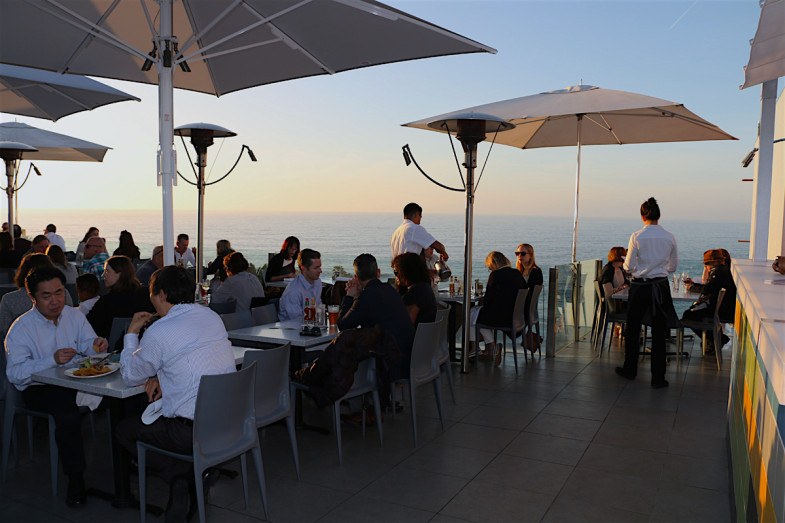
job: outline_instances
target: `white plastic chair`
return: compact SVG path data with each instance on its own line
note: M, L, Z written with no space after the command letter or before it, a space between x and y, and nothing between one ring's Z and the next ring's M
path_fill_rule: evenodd
M277 322L278 316L275 304L270 303L262 306L251 308L252 325L263 325Z
M436 318L436 322L441 324L440 333L440 337L436 353L437 364L439 365L440 369L445 371L450 389L453 405L457 405L451 363L450 361L448 333L448 319L450 311L449 304L446 308L437 310Z
M518 293L514 304L512 318L510 327L501 327L476 323L477 339L479 339L479 332L481 328L491 329L495 331L500 331L510 337L512 341L512 350L516 374L518 373L518 368L516 344L517 337L523 335L526 329L525 306L526 297L528 293L528 289L520 289ZM506 337L502 347L502 362L504 359L504 352L506 352Z
M131 322L132 318L126 317L115 317L113 320L108 341L109 347L108 351L113 351L117 342L124 336Z
M256 424L258 430L285 418L298 480L300 479L299 457L295 429L295 403L291 400L289 371L290 365L290 343L271 349L246 351L243 358L242 368L247 368L256 362L255 405Z
M252 317L250 310L243 310L226 314L220 314L221 320L222 320L227 331L249 327L253 325Z
M542 285L536 285L532 290L530 297L529 317L527 318L526 333L523 340L525 346L527 342L528 335L533 332L536 334L538 341L540 336L539 319L539 309L538 305L539 301L539 297L543 287ZM537 351L541 357L542 342L538 344ZM534 351L532 351L532 363L534 360ZM529 349L529 346L524 348Z
M687 327L695 330L702 331L702 349L704 353L707 343L708 332L711 331L713 336L715 355L717 366L717 371L721 370L721 363L722 359L721 354L722 343L723 325L719 318L719 311L726 294L726 289L722 288L719 292L714 312L712 318L701 321L687 320L681 320L682 328Z
M245 505L246 511L248 506L248 486L246 454L250 452L253 457L265 518L269 519L263 464L256 425L254 392L256 364L232 373L202 376L197 396L193 427L193 454L182 454L164 450L142 442L137 442L139 481L139 507L146 507L146 451L150 451L193 463L200 523L205 523L205 502L202 475L205 470L239 456L241 461ZM140 510L141 522L145 521L146 510Z

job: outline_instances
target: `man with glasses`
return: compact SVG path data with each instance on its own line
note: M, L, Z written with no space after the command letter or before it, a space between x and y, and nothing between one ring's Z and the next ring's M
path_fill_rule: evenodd
M9 382L20 391L27 407L54 416L59 458L64 471L69 479L66 502L70 506L82 505L86 501L84 480L85 460L81 431L81 418L76 401L76 391L56 386L33 383L30 377L35 373L50 368L67 364L77 355L85 355L107 351L108 341L97 336L83 314L76 308L65 306L66 298L65 277L59 269L52 267L44 267L31 272L24 282L34 307L18 318L9 331L6 339L7 365L6 372Z
M420 255L423 250L431 248L440 254L442 260L446 261L450 258L443 244L435 239L424 227L420 225L423 210L422 207L415 203L409 203L404 207L403 212L404 218L403 222L393 233L390 244L392 259L401 254L408 252L414 253Z
M105 239L95 236L88 239L85 245L84 252L84 259L82 267L83 273L90 273L94 274L98 277L99 281L103 281L104 269L104 263L109 257L106 248Z

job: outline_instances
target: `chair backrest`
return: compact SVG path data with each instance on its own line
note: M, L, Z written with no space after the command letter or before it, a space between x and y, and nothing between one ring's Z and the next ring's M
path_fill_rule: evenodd
M201 377L195 406L193 432L193 454L195 459L202 457L214 463L225 461L221 456L232 457L238 454L238 449L250 448L257 440L254 393L256 365L252 365L239 371L216 375L205 375Z
M110 351L115 349L118 341L123 338L131 322L132 318L126 317L115 317L113 320L108 341Z
M436 316L436 321L440 326L439 332L440 334L436 352L436 359L438 364L441 364L449 360L448 318L451 308L449 305L445 308L441 309L437 309Z
M65 286L69 294L70 295L75 307L79 302L77 289L75 283L67 283Z
M249 308L252 309L263 306L267 304L267 298L263 296L256 296L251 298Z
M528 293L528 289L520 289L516 298L513 310L512 322L513 334L521 332L525 327L526 323L525 314L525 305L526 297Z
M530 303L528 323L531 325L539 322L539 306L538 308L539 297L543 287L543 285L537 285L532 288Z
M232 313L222 314L220 316L227 331L249 327L253 325L251 314L250 310L243 310Z
M251 313L253 325L262 325L277 322L277 312L275 304L270 303L259 307L252 307L250 311Z
M227 302L214 303L210 303L209 307L215 312L220 315L222 314L226 314L235 312L236 308L236 301L232 300Z
M245 369L256 363L255 396L255 412L257 424L262 423L267 424L287 416L291 410L289 369L290 365L290 344L288 343L277 348L260 350L251 350L245 351L241 368Z
M354 382L351 388L343 397L354 397L360 393L369 392L377 388L376 362L375 358L372 356L360 362L354 376Z
M605 305L609 313L617 313L617 305L616 299L612 298L613 290L613 283L607 282L602 285L602 289Z
M412 350L410 368L410 380L415 384L428 382L440 374L440 369L437 363L437 357L444 319L440 322L427 323L422 322L417 325Z
M721 323L719 316L719 311L726 294L726 289L722 287L718 295L713 318L715 325Z

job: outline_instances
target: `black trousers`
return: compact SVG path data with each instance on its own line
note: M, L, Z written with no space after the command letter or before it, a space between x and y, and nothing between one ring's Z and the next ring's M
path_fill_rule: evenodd
M33 385L21 392L26 405L31 409L53 415L55 422L55 437L60 461L67 476L82 475L85 469L85 458L81 430L81 415L75 401L77 391L51 385Z
M117 441L133 456L137 457L136 441L140 441L170 451L183 454L193 454L193 429L191 424L185 423L179 418L168 418L161 416L152 425L145 425L140 418L136 417L126 419L119 424L116 434ZM178 477L184 477L190 484L194 484L193 466L190 462L179 460L157 453L147 452L147 469L171 485L174 479Z
M694 321L701 321L710 320L713 316L713 310L710 310L708 306L707 306L699 310L693 310L689 309L685 311L682 317L683 320ZM698 337L702 337L703 331L701 330L691 329ZM714 338L710 336L708 339L710 346L713 346ZM712 334L711 330L708 334Z
M628 303L624 369L631 376L637 375L637 363L640 350L640 332L644 317L650 318L652 334L651 365L652 382L661 382L665 376L665 353L668 330L667 324L669 315L675 315L667 277L644 282L631 281Z

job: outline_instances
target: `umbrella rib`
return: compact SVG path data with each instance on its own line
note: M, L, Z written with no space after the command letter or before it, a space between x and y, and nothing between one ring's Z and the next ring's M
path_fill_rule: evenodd
M26 100L30 105L43 114L50 120L56 121L56 117L51 114L36 104L29 97L24 94L23 89L26 87L32 87L32 84L26 84L22 86L16 87L12 87L8 85L4 82L0 81L4 85L6 85L6 89L0 89L0 93L5 91L9 91Z
M70 101L76 105L84 110L90 110L89 106L77 99L71 96L65 92L49 84L45 84L44 89L45 89L55 93Z
M48 8L42 5L31 2L27 0L31 5L84 32L89 33L77 47L60 72L67 70L69 65L73 60L80 50L85 47L91 38L98 38L130 54L135 55L143 59L149 58L145 53L122 41L118 37L96 24L86 19L69 9L54 0L48 0L49 3L76 19L76 21L70 19L54 9ZM105 15L100 18L105 19Z
M584 116L587 120L596 125L613 136L619 146L623 143L618 137L612 127L607 120L602 112L598 113L588 114L584 114ZM592 118L592 117L596 115L600 117L603 123L601 123Z

